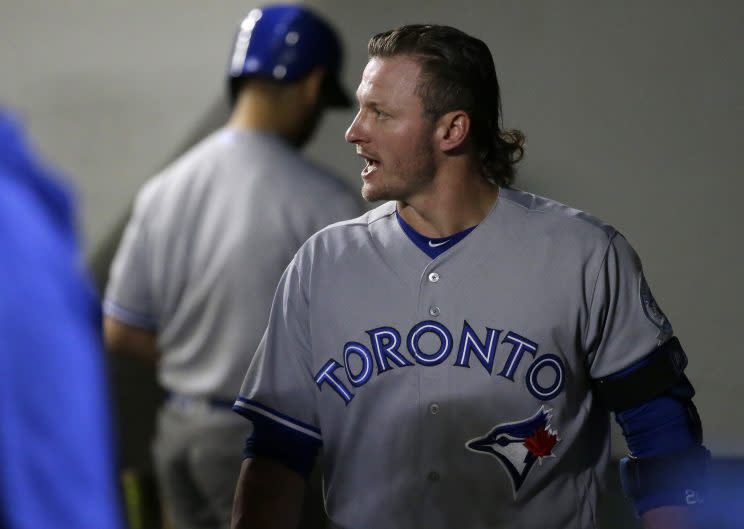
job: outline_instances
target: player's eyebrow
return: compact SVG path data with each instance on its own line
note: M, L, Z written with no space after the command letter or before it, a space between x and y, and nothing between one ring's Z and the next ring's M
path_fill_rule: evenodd
M366 109L378 109L383 110L389 108L385 104L375 99L369 99L363 102L357 97L357 103L359 109L365 108Z

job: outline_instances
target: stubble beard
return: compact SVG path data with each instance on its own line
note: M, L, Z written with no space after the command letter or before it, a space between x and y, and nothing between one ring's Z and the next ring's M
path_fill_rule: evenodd
M364 182L361 189L361 194L364 200L370 202L383 201L398 201L409 202L412 196L414 196L431 182L436 172L436 166L433 155L433 147L427 143L421 142L412 157L413 163L406 167L399 165L392 171L396 181L388 182L380 181L375 185Z
M361 190L361 194L364 200L368 202L374 202L382 200L393 200L395 199L389 198L395 194L392 191L386 187L382 189L377 189L373 186L370 185L365 182L362 186Z
M321 120L323 112L323 107L318 103L309 108L308 108L303 119L298 122L296 133L290 142L295 148L300 149L304 148L316 131Z

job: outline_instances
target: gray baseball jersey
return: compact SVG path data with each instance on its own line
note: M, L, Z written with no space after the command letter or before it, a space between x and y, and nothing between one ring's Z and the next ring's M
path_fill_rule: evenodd
M638 258L626 240L612 228L582 212L519 190L505 189L484 221L458 244L432 261L406 237L395 217L395 203L387 203L357 219L329 226L303 245L283 275L274 300L268 326L234 408L248 418L261 415L323 444L326 509L337 527L346 529L401 528L593 528L600 485L609 455L609 414L591 391L591 379L616 373L645 356L671 335L671 327L648 293Z
M158 372L161 384L173 393L231 400L236 396L245 372L266 325L273 292L283 270L301 244L316 231L330 223L359 214L360 208L350 189L304 158L273 134L224 128L209 136L144 186L135 202L134 210L115 258L105 298L104 312L127 324L156 330L162 357Z

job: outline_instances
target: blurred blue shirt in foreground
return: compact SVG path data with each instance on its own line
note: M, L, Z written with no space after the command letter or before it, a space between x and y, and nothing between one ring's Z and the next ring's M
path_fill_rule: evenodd
M118 504L108 396L105 381L98 304L84 269L75 228L75 216L71 194L52 169L40 163L27 144L18 122L0 107L0 526L4 529L122 529Z

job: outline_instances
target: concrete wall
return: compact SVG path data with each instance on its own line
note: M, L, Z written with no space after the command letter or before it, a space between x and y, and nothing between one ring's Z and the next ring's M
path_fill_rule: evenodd
M744 415L740 382L744 366L739 338L744 293L740 198L744 193L739 157L744 121L744 78L740 29L744 24L744 4L735 1L621 2L484 1L354 2L331 0L311 2L335 21L349 50L344 80L353 91L365 62L366 39L374 33L405 22L449 23L484 39L493 51L502 85L505 125L522 129L528 137L528 151L518 185L591 212L620 228L643 258L649 283L691 357L688 372L699 391L696 401L703 417L708 445L719 455L744 455ZM165 162L222 95L224 69L234 27L254 3L225 0L209 4L193 0L110 2L76 0L64 3L6 0L0 8L0 102L21 111L44 154L72 175L81 193L84 232L89 253L101 244L127 206L138 186ZM353 116L352 111L329 115L308 152L356 182L361 165L341 135Z

